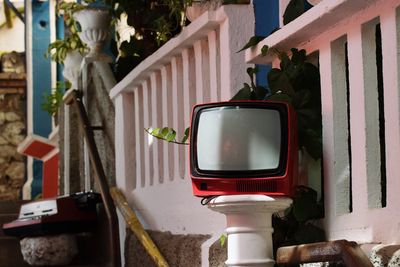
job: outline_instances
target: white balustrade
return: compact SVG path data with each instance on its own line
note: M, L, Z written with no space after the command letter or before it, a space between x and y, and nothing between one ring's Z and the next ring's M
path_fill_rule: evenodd
M388 243L399 242L400 204L400 173L398 168L400 155L400 135L399 42L400 25L399 12L400 0L395 0L324 0L291 23L269 36L255 47L246 51L246 61L252 63L266 64L276 61L273 55L262 57L261 48L264 44L286 52L292 47L307 49L307 54L318 52L321 78L321 88L323 135L323 154L325 213L325 227L329 239L340 239L345 238L363 243ZM379 82L383 82L383 98L378 87ZM379 42L382 48L382 61L379 57ZM383 64L380 72L379 64Z
M117 184L125 193L132 207L136 208L146 228L176 233L219 234L225 227L224 217L200 206L200 199L192 195L191 181L188 176L188 156L187 146L181 146L160 141L145 132L145 128L171 127L178 131L177 141L181 140L186 127L189 127L192 106L196 103L225 100L229 100L243 84L248 80L244 52L236 53L254 33L254 13L252 5L225 5L214 11L207 11L184 29L179 35L172 39L140 64L112 89L109 96L115 101L116 115L115 125L116 137L116 174Z

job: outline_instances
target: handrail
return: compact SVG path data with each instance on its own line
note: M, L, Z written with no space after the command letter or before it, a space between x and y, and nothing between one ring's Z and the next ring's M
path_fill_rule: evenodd
M335 240L337 241L323 242L294 246L280 247L277 252L277 264L293 264L334 261L341 261L348 267L373 267L372 263L364 253L356 242L352 242L345 240Z
M151 257L156 265L159 267L169 267L169 265L159 250L141 224L136 215L134 211L130 208L126 199L122 192L116 187L112 187L110 191L113 199L124 218L127 224L131 230L137 238L141 243L147 252Z
M111 251L111 263L113 267L121 267L119 234L118 227L118 219L115 207L109 191L109 187L97 148L94 137L93 130L89 122L88 116L82 101L82 93L77 90L69 90L64 97L64 103L68 105L75 104L77 108L78 117L83 129L85 139L86 139L89 151L89 157L95 173L94 177L100 189L100 193L103 201L108 222L109 232L109 236L111 243L112 250Z

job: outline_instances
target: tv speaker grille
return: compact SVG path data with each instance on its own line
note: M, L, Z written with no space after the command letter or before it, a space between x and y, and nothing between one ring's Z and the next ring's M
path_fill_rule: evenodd
M254 181L237 181L236 186L237 192L277 192L278 190L278 185L276 180L270 180L256 181L252 180Z

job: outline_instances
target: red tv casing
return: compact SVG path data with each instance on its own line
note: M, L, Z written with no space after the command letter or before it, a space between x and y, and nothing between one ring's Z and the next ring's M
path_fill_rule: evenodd
M221 195L252 194L260 194L272 196L292 196L293 188L297 183L298 175L298 157L297 118L294 109L288 103L276 101L232 101L203 104L197 105L193 107L191 119L190 148L189 154L190 162L190 172L192 183L193 195L203 197ZM281 148L282 171L277 175L270 175L267 170L263 171L240 173L236 174L231 171L220 171L216 172L199 170L196 157L197 125L199 112L208 108L223 107L226 106L238 106L243 107L275 109L279 110L281 117L281 123L285 121L285 125L281 128L286 132L281 135L286 139L285 146Z

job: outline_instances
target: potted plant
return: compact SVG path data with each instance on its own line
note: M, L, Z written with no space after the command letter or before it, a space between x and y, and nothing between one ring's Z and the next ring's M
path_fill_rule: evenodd
M186 8L186 16L190 22L194 20L205 12L208 11L215 10L221 6L221 5L232 4L248 4L251 2L248 0L184 0Z
M64 15L64 21L66 29L66 37L63 39L59 39L49 44L46 55L46 57L50 57L55 62L63 64L66 58L68 53L72 51L76 51L82 55L84 55L87 51L87 47L81 40L78 33L78 25L73 17L73 13L84 8L84 5L73 2L69 2L61 1L57 7L57 11L58 15ZM88 0L87 0L86 3L93 2Z

